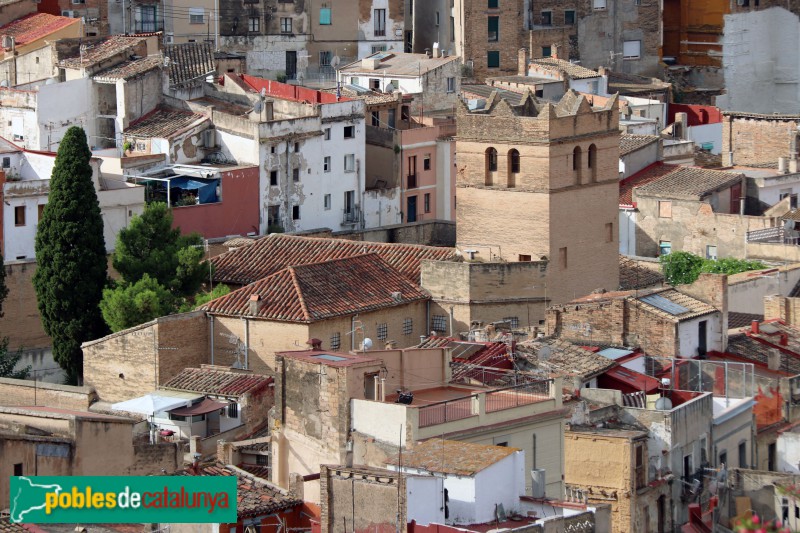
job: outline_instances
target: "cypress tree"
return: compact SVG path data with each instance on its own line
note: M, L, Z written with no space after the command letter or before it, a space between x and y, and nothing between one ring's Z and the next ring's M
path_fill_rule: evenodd
M38 226L35 244L37 267L33 280L38 306L45 332L52 338L54 359L64 369L69 383L80 383L82 379L82 344L108 333L99 306L107 277L107 262L100 208L92 179L91 156L84 129L74 126L68 129L60 143L50 183L49 198Z

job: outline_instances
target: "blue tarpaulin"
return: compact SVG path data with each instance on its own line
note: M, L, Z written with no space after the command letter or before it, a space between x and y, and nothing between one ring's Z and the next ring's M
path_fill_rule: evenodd
M197 190L200 204L217 202L217 187L219 184L219 179L205 180L203 181L183 176L170 179L170 188L177 188L187 190Z

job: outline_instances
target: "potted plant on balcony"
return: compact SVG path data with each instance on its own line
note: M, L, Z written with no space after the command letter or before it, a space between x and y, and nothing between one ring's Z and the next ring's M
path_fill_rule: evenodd
M131 154L132 150L132 143L129 141L125 141L123 145L123 154L124 156L128 156Z
M736 533L791 533L789 527L784 526L780 520L773 520L763 521L756 513L751 516L737 519L733 522L733 531Z

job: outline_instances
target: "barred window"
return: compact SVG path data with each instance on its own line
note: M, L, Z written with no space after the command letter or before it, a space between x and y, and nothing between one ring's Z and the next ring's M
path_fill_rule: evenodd
M386 323L382 323L377 325L377 338L380 340L386 340L388 336L388 327Z
M269 466L269 456L267 455L262 455L258 454L260 455L256 455L256 464L260 466Z
M341 341L340 334L341 333L337 332L331 335L330 341L331 349L334 350L339 350L341 346Z
M234 402L231 403L227 405L227 417L230 418L238 418L238 404Z
M515 316L513 317L504 317L503 320L504 321L509 323L511 328L515 329L519 327L519 318Z
M403 333L404 335L408 335L412 334L413 327L413 323L412 318L405 318L403 324Z
M447 328L447 315L433 315L431 321L431 329L436 332L440 334L445 332Z

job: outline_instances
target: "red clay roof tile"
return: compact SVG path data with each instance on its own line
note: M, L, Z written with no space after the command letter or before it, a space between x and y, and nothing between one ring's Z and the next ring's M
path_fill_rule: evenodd
M14 37L16 46L32 43L68 26L79 23L79 19L74 18L57 16L46 13L34 13L20 18L0 27L0 35L6 35Z

